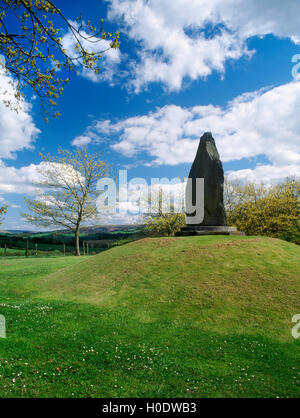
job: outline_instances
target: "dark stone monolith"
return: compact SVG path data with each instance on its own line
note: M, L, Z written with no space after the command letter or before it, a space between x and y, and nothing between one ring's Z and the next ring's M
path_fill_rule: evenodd
M226 217L223 198L224 186L224 174L222 165L212 133L208 132L201 137L197 153L189 174L189 181L186 190L186 226L181 229L182 230L175 235L179 236L202 235L244 235L244 233L236 230L238 228L231 226L226 226ZM201 179L198 184L196 179ZM199 212L202 215L198 216Z
M207 132L201 137L200 142L196 156L190 171L189 178L193 179L200 178L204 178L204 217L203 222L198 225L205 226L226 226L226 217L223 200L224 180L224 174L221 160L213 137L211 133ZM195 192L195 183L193 180L193 196Z

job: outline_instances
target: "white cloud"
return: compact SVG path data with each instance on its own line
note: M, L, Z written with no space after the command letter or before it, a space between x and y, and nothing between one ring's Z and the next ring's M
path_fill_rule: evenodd
M4 163L0 161L0 194L22 194L35 195L38 193L38 188L34 185L45 180L44 174L53 172L58 174L57 180L58 179L62 178L68 181L69 184L77 184L83 177L70 166L53 163L41 162L39 165L33 164L19 168L5 165Z
M78 146L79 147L84 146L89 144L92 140L89 136L85 135L80 135L82 136L77 136L72 142L71 144L74 146Z
M114 122L108 121L96 124L97 134L101 135L103 127L103 134L113 136L117 134L118 138L111 147L125 156L137 158L139 154L146 152L151 158L149 165L175 165L183 163L191 163L194 158L200 136L206 131L211 131L215 137L223 162L228 162L245 158L254 158L261 155L265 155L271 164L258 169L253 173L245 170L239 174L260 175L264 172L271 178L285 177L290 174L300 175L300 127L299 123L300 103L300 82L294 82L267 90L261 90L239 96L224 108L210 105L185 108L173 105L169 105L158 109L145 115L132 117Z
M101 70L99 74L97 74L92 70L88 69L81 65L79 60L80 70L80 75L88 79L93 82L99 82L106 81L113 85L113 80L114 76L117 72L117 68L121 61L121 54L119 49L110 49L103 54L101 60ZM86 39L81 39L81 42L87 51L91 53L98 53L106 50L110 48L110 41L102 39L96 37L92 37L89 41L84 40ZM70 30L62 37L62 42L63 46L67 51L69 56L74 58L78 56L78 51L75 50L76 40ZM90 36L86 32L82 31L80 32L86 38ZM78 27L77 22L70 22L73 26Z
M7 166L2 162L0 160L0 194L7 194L11 193L22 194L29 194L34 195L37 188L31 184L40 180L40 176L37 169L42 167L42 163L38 165L33 164L19 168L11 166Z
M15 88L14 84L9 76L0 71L0 194L7 193L34 193L34 188L30 183L36 178L35 167L33 164L27 167L17 168L11 166L7 166L2 159L12 159L16 157L16 152L32 148L34 142L40 131L35 125L30 113L31 107L29 103L24 101L18 105L15 98ZM11 101L11 107L6 107L2 100ZM9 206L16 208L18 206L13 204ZM18 111L13 110L18 106Z
M17 209L15 208L19 208L21 207L20 205L12 204L4 198L0 196L0 204L8 205L9 207L13 208Z
M79 147L88 145L89 143L93 142L93 144L100 144L103 140L102 138L109 134L113 132L118 132L118 128L113 125L110 120L102 120L100 121L95 121L87 128L83 134L76 137L71 141L71 145Z
M140 91L151 82L162 82L170 90L181 90L183 81L186 77L192 80L207 77L214 70L223 73L225 62L229 59L238 59L244 55L251 54L247 47L247 39L253 36L263 36L267 34L273 34L278 37L287 37L296 43L300 43L300 28L299 24L300 2L293 0L285 0L283 5L282 0L248 0L245 8L245 0L107 0L110 5L108 16L124 26L124 31L130 38L138 43L137 52L139 60L131 63L134 78L132 84L136 92Z
M273 165L259 165L254 169L246 169L234 171L229 171L227 174L229 180L238 180L258 183L258 184L262 182L266 184L278 183L288 177L295 176L300 177L300 164L296 165L285 165L281 166Z
M5 106L2 100L11 100L13 105L16 104L14 96L15 89L10 78L2 73L0 71L0 159L7 158L15 158L15 152L31 148L33 143L40 131L35 125L30 114L31 107L27 102L23 102L20 109L17 112L12 109Z

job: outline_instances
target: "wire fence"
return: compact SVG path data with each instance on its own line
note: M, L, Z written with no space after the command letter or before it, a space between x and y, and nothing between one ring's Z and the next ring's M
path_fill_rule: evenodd
M7 242L0 242L0 257L16 257L20 256L27 257L56 256L71 256L76 254L75 245L65 244L67 243L56 244L38 243L30 241L11 241L7 240ZM84 241L80 242L80 253L85 256L97 254L119 244L119 241L115 240L91 240L89 241Z

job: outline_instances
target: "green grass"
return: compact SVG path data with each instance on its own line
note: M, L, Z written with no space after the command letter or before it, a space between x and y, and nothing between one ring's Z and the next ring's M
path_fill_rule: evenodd
M36 255L36 250L30 249L28 250L29 257L58 257L62 256L62 252L58 250L42 251L38 250ZM0 248L0 258L7 257L25 257L26 252L25 249L9 248L6 249L6 254L4 248ZM72 255L74 255L67 252L66 251L66 256Z
M300 247L273 238L220 237L145 239L104 252L96 256L78 259L74 257L39 259L0 260L0 314L5 315L7 322L7 339L0 341L0 396L5 397L258 397L300 397L300 341L291 337L292 316L300 312Z

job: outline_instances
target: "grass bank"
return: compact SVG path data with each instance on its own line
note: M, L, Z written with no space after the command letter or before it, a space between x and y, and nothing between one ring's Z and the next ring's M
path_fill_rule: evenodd
M283 241L265 238L218 237L146 239L112 249L96 256L83 258L27 259L0 261L0 314L6 315L8 339L0 340L0 396L113 397L224 397L235 396L292 397L300 395L300 341L291 338L292 316L300 312L300 247Z

